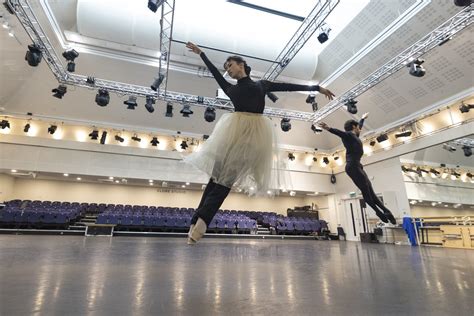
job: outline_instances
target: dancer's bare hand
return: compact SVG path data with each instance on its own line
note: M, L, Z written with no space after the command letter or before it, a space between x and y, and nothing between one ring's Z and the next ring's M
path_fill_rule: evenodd
M329 100L333 100L333 99L335 96L336 95L329 90L322 87L319 87L319 93L320 93L326 96Z
M322 128L326 130L329 130L330 127L325 123L324 122L320 122L318 125Z
M364 120L368 117L369 113L370 112L367 112L362 115L362 119L364 119Z
M202 51L201 50L198 46L191 42L188 42L186 45L187 48L191 51L199 55Z

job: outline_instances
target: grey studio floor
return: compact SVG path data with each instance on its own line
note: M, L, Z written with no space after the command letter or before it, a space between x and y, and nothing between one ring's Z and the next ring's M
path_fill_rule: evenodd
M44 236L0 235L0 315L238 315L242 314L261 315L471 315L474 308L474 252L466 250L403 246L336 241L288 240L238 240L209 238L194 246L185 245L185 238Z

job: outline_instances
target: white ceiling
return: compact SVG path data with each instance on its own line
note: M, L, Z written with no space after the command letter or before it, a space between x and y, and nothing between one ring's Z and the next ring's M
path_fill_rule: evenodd
M22 113L31 112L35 114L88 122L92 125L117 125L134 130L149 129L176 131L193 134L210 134L215 123L204 122L202 109L193 108L195 114L189 118L182 118L179 114L180 105L175 105L175 117L164 118L164 103L157 104L155 113L149 114L142 105L132 112L121 103L128 97L112 94L109 106L102 108L94 103L96 91L79 88L68 87L68 92L62 100L51 97L51 89L58 85L44 61L37 67L30 67L24 60L24 55L30 40L14 16L10 16L2 7L1 15L13 26L16 38L9 37L5 29L0 29L0 107L4 107L6 113ZM472 26L442 46L436 48L424 56L427 73L422 79L408 75L408 71L402 70L358 98L359 114L367 111L371 113L367 126L373 129L382 127L474 86L474 31ZM321 45L313 38L309 44L323 49L319 56L305 57L299 61L303 66L306 58L309 65L317 65L313 76L298 77L298 67L291 73L284 73L282 77L295 82L322 81L408 8L415 0L396 1L371 1L356 18L329 43ZM433 1L401 28L353 66L329 86L337 96L359 82L366 76L461 9L453 5L451 1ZM208 12L207 19L215 19L222 22L214 26L216 31L201 35L202 41L206 40L205 45L233 50L237 53L259 53L243 49L267 38L280 38L273 31L275 24L257 30L242 29L240 36L233 36L240 25L257 23L259 19L274 19L277 24L296 22L280 17L269 17L264 13L246 13L249 9L215 0L216 6L208 6L193 20L186 21L186 26L176 25L185 34L204 21L203 12ZM145 63L82 53L77 60L76 73L107 79L148 86L158 69ZM311 131L309 123L292 121L292 130L287 133L280 132L278 119L274 119L281 143L291 147L330 149L338 145L339 139L325 135L316 135ZM217 85L212 78L199 78L197 71L189 73L171 71L168 77L168 90L214 97ZM55 17L63 32L76 32L76 0L51 1ZM306 95L298 93L278 93L280 100L276 103L266 100L269 106L310 112L310 106L304 102ZM203 66L202 62L183 50L183 45L173 45L172 56L174 63L189 67ZM325 120L331 125L340 127L351 116L341 108ZM39 14L40 21L53 42L58 53L63 50L43 14ZM189 1L176 0L176 22L185 12ZM219 68L228 54L209 52L210 57ZM301 1L302 5L290 12L302 16L311 1ZM289 29L272 53L280 50L294 29ZM132 54L141 48L123 45L123 49ZM274 9L281 10L282 1L276 1ZM317 97L320 107L327 103L322 97ZM100 11L103 20L108 18L107 11ZM265 1L254 1L255 4L264 6ZM183 36L182 40L194 40L191 36ZM231 8L224 12L216 10L223 7ZM252 66L261 64L248 59ZM35 5L35 10L40 10L41 6ZM264 66L257 70L265 71Z

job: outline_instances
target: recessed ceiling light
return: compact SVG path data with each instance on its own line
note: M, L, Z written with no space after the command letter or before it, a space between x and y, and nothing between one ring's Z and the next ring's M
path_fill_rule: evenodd
M186 186L184 185L182 185L182 188L186 188Z
M11 170L12 173L16 173L18 171L14 169Z
M114 180L114 177L110 176L109 179L110 180Z
M120 183L120 181L119 180L115 180L115 183Z
M67 173L62 174L66 177L68 177L70 175Z
M190 183L188 182L186 182L186 185L190 185Z
M78 181L83 180L79 177L77 177L77 179Z
M150 179L149 182L152 183L153 183L154 180Z

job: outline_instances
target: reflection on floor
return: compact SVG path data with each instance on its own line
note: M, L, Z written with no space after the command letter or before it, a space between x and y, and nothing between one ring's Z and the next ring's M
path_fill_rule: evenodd
M333 241L249 240L205 239L196 246L187 246L184 238L98 237L59 236L24 236L0 235L0 315L26 315L37 313L44 315L152 315L183 314L187 315L238 314L279 315L283 314L304 315L442 315L450 314L469 315L474 309L474 252L466 250L372 244Z

